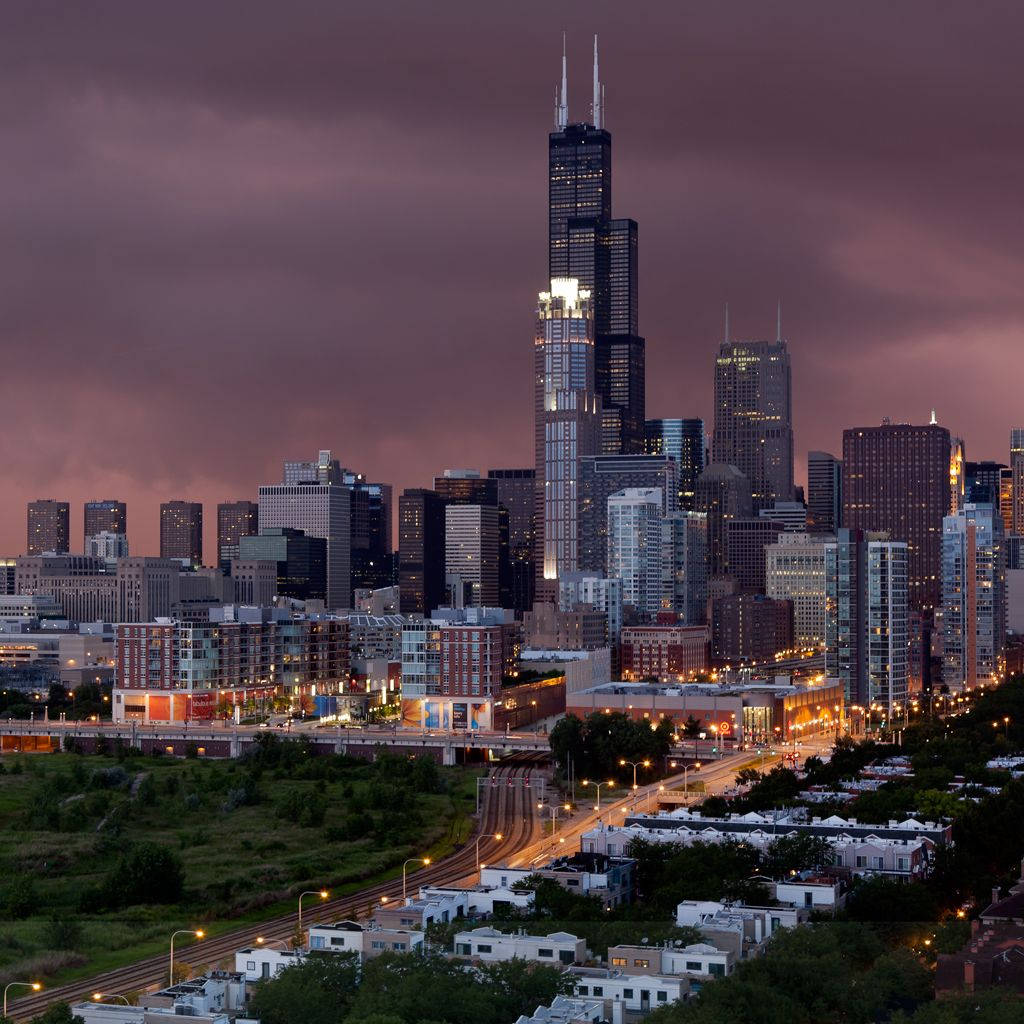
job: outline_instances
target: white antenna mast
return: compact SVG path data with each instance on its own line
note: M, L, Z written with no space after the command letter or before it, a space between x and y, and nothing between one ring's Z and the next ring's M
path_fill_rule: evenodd
M594 40L593 79L593 91L592 110L594 127L600 129L602 126L602 106L603 92L599 77L598 52L598 38L595 33Z
M567 79L566 38L565 32L563 32L563 44L561 90L560 101L556 106L556 115L555 122L557 130L564 130L568 124Z

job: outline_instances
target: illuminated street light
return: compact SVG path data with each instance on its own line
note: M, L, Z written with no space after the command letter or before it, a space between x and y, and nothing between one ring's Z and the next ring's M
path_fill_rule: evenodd
M170 938L169 984L174 985L173 973L174 961L174 941L176 936L181 935L191 935L198 939L202 939L205 935L204 930L177 930L173 932Z

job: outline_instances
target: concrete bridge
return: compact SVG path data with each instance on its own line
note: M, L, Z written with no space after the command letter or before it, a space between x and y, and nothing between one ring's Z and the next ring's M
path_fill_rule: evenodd
M208 758L237 758L263 734L308 741L317 753L345 755L372 760L379 748L400 756L427 754L445 765L518 753L548 754L549 748L547 733L421 730L385 727L368 728L320 727L267 728L220 723L177 725L147 725L135 723L0 720L0 753L41 752L76 748L88 754L103 748L112 749L118 741L148 754L156 751L180 758L189 753Z

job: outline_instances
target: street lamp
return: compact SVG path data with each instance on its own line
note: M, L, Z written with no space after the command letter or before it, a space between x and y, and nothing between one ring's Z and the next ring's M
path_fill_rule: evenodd
M5 986L3 994L3 1016L7 1018L7 994L9 989L13 987L25 987L37 992L41 990L42 986L40 982L34 982L30 983L24 982L10 982Z
M286 943L290 940L284 939L271 940L269 941L262 936L258 936L255 941L257 946L261 948L270 948L278 943Z
M92 1000L97 1003L111 999L118 999L123 1001L125 1005L130 1006L131 1004L125 995L115 994L106 994L99 992L94 992L92 995Z
M407 866L411 863L421 862L425 867L431 863L430 858L421 858L415 857L407 859L403 864L402 872L403 899L406 899L407 889Z
M595 782L587 780L583 780L582 785L585 787L589 785L591 786L595 786L597 793L597 803L594 810L600 811L600 796L602 786L615 786L615 780L608 780L600 782Z
M205 934L203 930L177 930L172 933L170 940L169 984L173 986L174 948L174 941L176 936L181 935L191 935L198 939L202 939Z
M302 929L302 901L304 897L309 895L318 896L323 900L329 899L329 892L325 889L317 891L305 891L300 894L298 904L298 930L301 935Z
M624 759L620 759L619 766L631 766L633 769L633 783L632 787L634 791L638 788L637 781L637 771L638 767L650 768L651 764L650 760L646 760L635 762Z
M684 764L684 793L688 794L688 774L689 766L688 764ZM701 769L701 762L697 761L693 766L696 774Z
M550 804L549 808L551 815L551 832L553 840L556 830L556 819L557 813L560 808L568 812L571 810L571 805L567 803L563 805ZM538 802L537 806L538 810L543 810L543 803Z
M479 874L481 869L479 849L480 847L480 842L484 839L494 839L500 841L503 839L503 834L499 833L493 834L483 834L477 837L475 845L476 851L476 869Z

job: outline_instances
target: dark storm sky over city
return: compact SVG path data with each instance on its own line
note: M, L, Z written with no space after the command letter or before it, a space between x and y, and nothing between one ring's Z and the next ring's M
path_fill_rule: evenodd
M331 447L342 463L400 487L425 485L445 466L530 465L532 458L531 336L534 303L546 275L546 147L564 27L569 36L571 119L589 118L590 47L598 32L614 158L613 212L640 222L640 327L648 342L648 416L710 416L713 360L727 300L737 337L772 336L778 296L792 352L798 479L808 447L839 452L842 427L894 420L925 422L934 405L940 422L965 437L968 458L1005 458L1009 428L1019 422L1020 337L1024 306L1024 64L1024 8L1012 3L516 3L34 3L8 2L0 13L0 219L0 328L2 332L5 496L0 517L0 554L25 549L25 501L40 496L72 500L72 547L81 550L81 501L105 496L127 499L133 552L156 553L158 502L175 496L206 501L208 562L217 501L248 497L280 475L280 462Z

